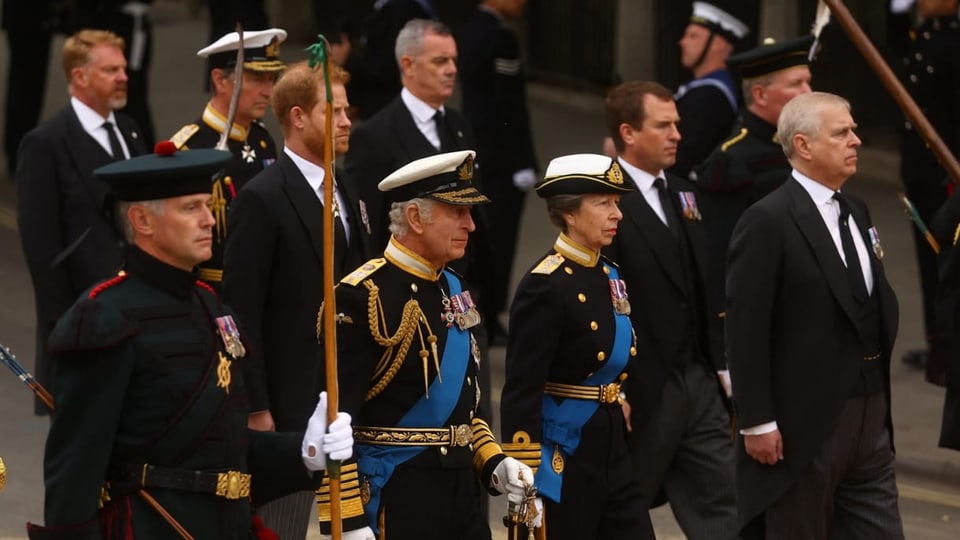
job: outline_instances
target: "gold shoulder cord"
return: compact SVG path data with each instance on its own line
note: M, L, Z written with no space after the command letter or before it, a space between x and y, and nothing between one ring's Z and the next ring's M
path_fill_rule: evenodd
M388 332L385 321L381 323L383 309L379 296L379 288L372 279L362 282L368 290L368 317L370 332L376 343L386 349L377 366L373 378L376 382L368 391L365 397L367 401L377 396L390 384L405 360L415 334L419 336L421 347L419 355L423 362L425 393L429 387L429 379L427 366L428 358L432 352L434 363L439 375L439 358L437 352L437 340L417 300L409 299L404 306L399 326L393 335L385 337L384 332ZM423 333L425 328L427 336L425 341ZM431 350L427 350L428 343Z

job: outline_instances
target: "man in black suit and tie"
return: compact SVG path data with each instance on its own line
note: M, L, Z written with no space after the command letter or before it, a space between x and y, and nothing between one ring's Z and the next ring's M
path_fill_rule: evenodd
M317 318L322 302L323 234L322 213L323 183L330 180L323 171L326 97L322 72L301 63L290 67L275 85L272 102L284 136L284 149L278 161L253 178L239 192L228 215L228 231L224 260L223 300L235 310L249 342L245 379L250 409L249 426L255 430L281 431L305 429L319 392L325 388L324 360L317 344ZM369 224L354 185L339 174L335 182L334 274L336 279L368 259L370 253ZM265 523L283 538L304 538L309 524L313 492L302 492L274 501L260 510ZM335 154L345 154L349 143L350 121L345 114L348 106L345 87L349 75L336 66L331 71Z
M62 50L64 70L71 99L61 111L26 134L20 145L16 177L18 224L22 245L34 288L37 319L36 377L44 386L51 387L53 367L46 350L47 339L57 320L86 288L117 271L121 267L122 241L118 231L106 214L109 190L107 185L93 176L93 170L103 165L145 153L138 128L132 119L114 112L125 105L127 93L126 61L123 54L124 41L110 31L83 30L67 39ZM35 410L39 414L50 413L39 401Z
M457 45L448 27L441 22L414 18L403 27L396 40L397 62L400 67L403 88L393 101L354 130L350 142L351 152L346 156L345 167L358 184L367 201L375 247L383 250L390 236L388 213L391 201L377 190L378 184L392 172L411 161L439 153L475 148L475 139L467 121L461 113L445 106L445 101L453 94L457 73Z
M388 212L394 195L379 192L377 185L392 172L411 161L436 154L476 148L476 141L469 123L461 113L444 105L453 92L457 75L457 44L448 27L441 22L416 18L406 24L397 36L396 53L404 89L392 102L354 130L350 140L351 152L346 156L345 166L351 178L357 182L369 216L375 249L384 250L390 237ZM472 211L477 230L471 234L467 255L456 266L476 288L478 306L484 306L485 292L493 290L493 260L486 216L482 209L476 208ZM478 156L476 184L481 185L483 156ZM496 320L496 314L483 312L484 319Z
M785 106L778 121L778 136L794 171L786 183L743 213L733 233L728 258L726 319L726 346L740 422L737 450L737 478L739 519L745 538L844 538L903 539L894 470L890 394L889 363L898 321L897 299L884 276L880 240L864 202L840 190L856 171L859 140L847 100L831 94L813 93L796 97Z
M679 117L671 91L656 82L631 81L612 89L606 100L607 123L625 176L640 190L621 198L623 217L618 234L606 253L619 265L633 300L631 318L638 334L638 359L629 370L626 393L631 430L628 439L641 485L645 508L663 503L659 494L662 488L685 535L692 539L731 539L737 537L733 471L734 455L729 433L730 419L723 402L726 374L717 319L710 316L706 299L706 249L704 232L692 183L663 171L674 164L680 136L678 129Z

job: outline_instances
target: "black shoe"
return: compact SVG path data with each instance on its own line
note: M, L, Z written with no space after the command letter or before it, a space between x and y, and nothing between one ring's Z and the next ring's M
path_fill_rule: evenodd
M929 354L927 350L912 350L904 354L902 358L903 363L919 370L925 369L929 358Z

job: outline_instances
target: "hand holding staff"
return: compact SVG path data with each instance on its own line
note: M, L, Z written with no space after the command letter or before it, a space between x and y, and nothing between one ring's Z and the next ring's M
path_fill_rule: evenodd
M318 35L318 41L307 49L310 53L309 66L314 69L323 69L325 92L324 180L323 185L323 295L322 313L327 392L328 397L327 406L328 424L336 419L339 403L337 362L334 281L334 194L335 178L333 172L334 151L333 138L333 98L330 81L330 70L329 43L323 35ZM331 519L331 539L336 540L342 539L340 461L327 460L327 473L329 480Z

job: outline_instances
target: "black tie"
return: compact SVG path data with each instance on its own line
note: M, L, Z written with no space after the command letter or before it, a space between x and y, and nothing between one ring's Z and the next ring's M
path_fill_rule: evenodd
M334 268L337 279L344 274L344 263L346 259L347 251L349 245L344 225L342 220L346 218L341 214L335 190L333 200L334 242ZM323 196L323 183L321 183L319 190L321 201Z
M119 140L114 130L113 122L105 121L103 125L107 132L112 155L115 161L125 160L125 155Z
M839 225L842 248L846 262L847 273L855 299L861 303L866 303L868 295L861 266L849 225L850 207L846 197L839 192L835 192L833 197L839 205L840 210L839 217Z
M655 179L654 184L657 190L662 209L666 218L667 226L675 237L679 238L680 230L679 220L676 214L676 210L672 204L665 185L665 180L659 177Z
M440 143L440 152L449 152L454 151L457 149L451 132L445 121L444 112L438 109L434 116L435 125Z

